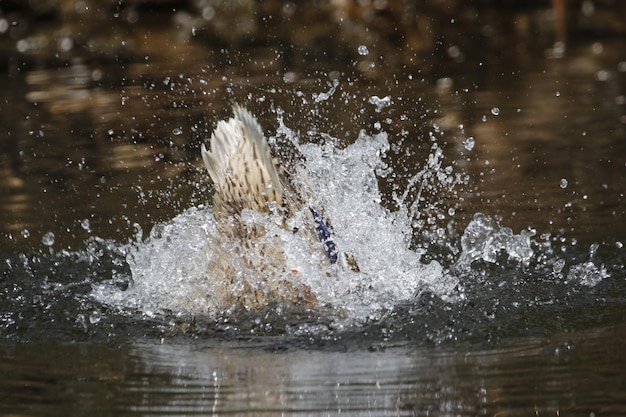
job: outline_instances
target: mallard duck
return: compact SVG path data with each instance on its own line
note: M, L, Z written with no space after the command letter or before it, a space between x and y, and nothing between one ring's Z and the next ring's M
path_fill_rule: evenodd
M210 138L210 151L203 143L201 151L204 164L214 185L213 210L217 232L230 245L221 256L217 256L211 266L211 277L216 280L214 302L221 309L243 308L259 310L274 302L284 301L313 306L318 302L309 287L301 283L298 276L301 272L297 265L290 265L284 240L280 239L275 227L297 234L312 258L316 259L322 268L332 269L338 258L338 251L328 222L322 210L314 205L311 190L301 169L294 165L289 169L274 158L261 127L255 117L243 107L233 106L234 117L218 123ZM232 248L239 248L241 253L232 253ZM294 226L293 218L299 219Z

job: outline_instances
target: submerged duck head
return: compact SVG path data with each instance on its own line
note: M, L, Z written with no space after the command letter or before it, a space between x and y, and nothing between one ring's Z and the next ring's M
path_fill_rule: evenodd
M303 221L291 232L300 234L314 256L329 267L338 261L338 253L331 228L320 207L316 207L312 197L315 193L310 188L302 170L289 171L273 157L269 145L257 120L247 109L234 105L234 117L218 123L210 138L210 151L203 143L201 151L204 164L214 185L213 210L217 230L224 239L236 244L241 253L226 253L214 262L211 275L223 281L215 294L218 304L225 308L232 306L257 309L265 307L269 302L285 300L312 305L316 302L314 295L294 277L301 271L288 266L284 245L273 236L269 236L267 223L250 220L250 213L270 216L272 222L287 230L292 217L298 216ZM253 276L242 277L237 268L242 262L248 266L248 271L254 271ZM355 271L356 263L350 258L347 263Z

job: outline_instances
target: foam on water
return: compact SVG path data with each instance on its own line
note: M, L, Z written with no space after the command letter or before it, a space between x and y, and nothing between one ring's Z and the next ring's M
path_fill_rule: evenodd
M355 272L346 265L345 257L335 265L329 265L322 251L312 252L299 234L281 228L272 216L251 212L241 214L245 221L261 223L268 231L266 238L278 243L285 255L288 271L298 269L298 273L283 273L284 267L280 265L269 272L268 280L288 280L293 284L307 286L320 305L345 319L358 321L373 318L401 302L410 300L426 289L446 299L452 293L457 281L444 273L442 267L435 260L428 264L421 262L421 252L409 249L412 233L410 220L404 211L392 212L382 206L376 171L387 169L382 159L390 146L385 133L372 136L362 133L353 144L341 150L329 141L322 145L298 143L297 139L282 123L278 135L287 135L305 158L301 168L315 193L312 204L322 209L333 230L333 238L340 253L350 253L358 264L359 271ZM187 210L168 222L154 227L148 238L131 246L127 259L132 273L132 283L127 291L121 291L100 284L93 293L98 300L153 313L168 311L214 315L223 314L213 300L217 286L224 285L222 276L212 268L216 259L226 259L237 271L237 282L229 284L232 291L243 291L241 284L257 276L247 263L238 261L237 254L244 250L239 243L226 241L218 234L211 208L195 207ZM304 213L293 217L289 226L298 227ZM261 260L271 265L272 259Z

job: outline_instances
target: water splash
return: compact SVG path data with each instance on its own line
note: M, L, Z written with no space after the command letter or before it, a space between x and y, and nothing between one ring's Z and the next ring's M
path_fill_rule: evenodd
M270 217L251 212L242 213L248 220L263 223L271 237L281 244L290 270L296 264L299 275L286 278L310 289L321 306L349 321L359 321L374 318L394 307L397 303L413 299L425 290L446 298L453 292L457 280L446 274L436 261L426 264L421 261L422 252L409 249L412 235L411 220L402 211L392 212L383 207L376 172L388 169L382 158L390 147L385 133L369 136L362 131L354 144L340 150L330 141L322 145L301 144L289 129L283 128L278 133L287 136L304 156L303 169L312 187L316 192L314 206L324 208L324 214L332 224L334 241L341 251L352 255L358 263L359 273L339 265L328 266L315 257L297 235L282 228ZM246 249L237 246L238 242L225 242L217 232L212 209L197 207L185 211L169 222L155 226L145 241L139 240L130 250L128 261L132 274L132 284L127 291L110 291L102 285L93 293L99 300L155 313L168 310L213 315L223 313L213 301L213 295L223 280L211 267L213 261L227 258L238 272L238 281L242 283L256 275L248 266L231 255ZM285 275L277 272L275 279L285 279ZM230 290L237 291L239 283L233 283Z
M580 261L567 260L559 255L551 242L538 242L532 239L536 233L533 229L523 230L517 235L510 228L501 226L497 220L481 213L476 213L466 228L460 240L461 253L453 268L458 272L468 271L474 262L479 261L498 266L506 270L508 263L512 262L531 272L540 272L545 274L546 279L572 286L594 287L610 276L604 264L598 264L596 253L600 244L594 243L589 247L587 259Z
M531 239L535 233L534 231L523 230L520 234L514 234L510 228L506 227L501 227L496 220L478 212L465 230L461 238L461 256L458 261L459 265L469 265L474 261L479 259L491 263L497 263L500 253L504 252L511 259L518 261L525 265L529 263L534 254L533 248L531 246Z
M378 114L379 113L385 108L391 106L392 102L391 96L386 96L382 98L379 97L375 95L369 98L369 103L374 105L375 106L375 110Z
M460 316L469 304L477 316L467 320L474 322L501 319L493 305L516 309L525 304L534 306L574 294L572 288L594 288L611 275L598 259L593 245L586 259L573 259L559 253L552 243L539 241L531 228L516 234L498 220L478 212L459 237L451 230L435 228L444 234L430 235L434 241L416 245L416 230L423 232L438 221L440 212L454 217L454 207L443 207L440 199L430 202L428 196L451 191L466 183L466 178L445 165L442 149L434 144L422 170L410 178L404 191L396 189L391 197L396 207L386 207L379 185L379 178L393 176L393 171L385 162L390 146L386 133L370 135L362 131L352 145L339 149L336 139L324 134L322 144L302 143L299 136L284 124L279 111L277 135L268 140L280 154L294 147L302 157L300 167L315 193L310 204L321 208L333 231L333 240L341 253L349 253L358 261L359 272L341 265L329 265L322 250L316 256L292 228L302 226L303 212L293 217L287 231L270 215L248 212L242 213L243 220L263 224L268 231L267 238L278 242L284 252L287 268L276 267L268 279L289 280L292 284L305 286L313 293L320 309L314 313L324 315L335 325L360 324L384 318L400 306L410 306L409 311L419 311L426 323ZM217 259L227 259L239 275L229 285L229 291L245 291L245 284L255 285L256 271L235 255L246 249L236 242L225 241L218 233L211 208L199 205L186 210L168 222L156 225L144 240L139 231L135 242L128 246L126 260L131 272L131 282L127 290L114 281L95 284L91 297L105 304L138 311L151 318L168 312L195 317L227 317L235 312L222 310L214 301L215 290L225 282L212 267ZM421 248L433 243L437 238L455 255L447 268L435 260L426 264L425 259L437 259ZM440 302L432 314L419 305L432 305L432 298ZM415 321L410 312L402 326ZM551 289L548 295L539 294L547 284ZM296 269L298 274L284 273Z

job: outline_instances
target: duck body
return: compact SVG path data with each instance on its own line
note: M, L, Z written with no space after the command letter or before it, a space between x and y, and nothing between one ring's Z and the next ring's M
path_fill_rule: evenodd
M339 258L331 229L320 208L315 206L312 192L302 171L297 166L290 171L273 158L269 145L256 118L243 107L233 106L234 117L218 123L210 139L210 151L203 143L201 151L204 164L214 185L213 210L217 232L223 241L218 243L222 248L221 253L212 260L210 275L216 281L213 303L223 310L243 308L257 310L262 309L274 302L286 302L310 306L318 302L309 286L302 284L299 276L302 270L290 252L293 246L299 246L300 261L317 263L327 276ZM293 245L292 237L296 237L297 245Z

